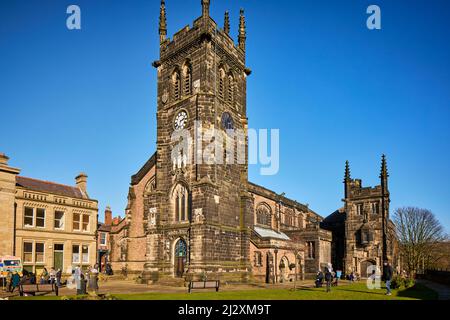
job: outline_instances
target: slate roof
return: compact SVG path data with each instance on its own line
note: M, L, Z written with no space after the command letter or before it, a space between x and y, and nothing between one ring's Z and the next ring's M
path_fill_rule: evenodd
M40 192L56 194L57 195L70 197L84 199L90 199L77 187L64 185L52 182L35 179L21 176L16 176L16 186L31 190Z

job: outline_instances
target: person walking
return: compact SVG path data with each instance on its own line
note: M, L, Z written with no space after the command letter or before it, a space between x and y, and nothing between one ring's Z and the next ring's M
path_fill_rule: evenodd
M327 268L325 272L326 289L326 292L330 292L331 290L331 285L333 277L332 273L331 273L330 269Z
M392 295L390 286L391 286L392 277L393 275L393 271L391 266L388 260L387 259L384 263L383 270L383 279L381 280L385 281L386 287L386 295L390 296L391 295Z

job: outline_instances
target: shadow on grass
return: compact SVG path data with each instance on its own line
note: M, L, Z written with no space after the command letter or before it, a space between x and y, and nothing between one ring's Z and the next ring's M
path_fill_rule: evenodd
M405 297L423 300L438 300L438 294L434 291L420 284L415 284L414 286L403 290L400 290L397 295L397 296L401 297Z

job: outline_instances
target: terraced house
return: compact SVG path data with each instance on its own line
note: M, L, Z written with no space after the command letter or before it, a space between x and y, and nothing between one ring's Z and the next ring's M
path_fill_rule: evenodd
M0 215L2 223L0 227L0 255L10 255L20 257L26 270L33 272L39 272L43 267L60 269L65 273L71 272L71 268L78 266L85 268L96 263L97 250L96 245L96 237L98 206L97 201L90 198L87 192L87 174L79 174L75 179L75 186L71 186L20 176L20 169L14 168L8 165L9 158L3 154L0 154Z

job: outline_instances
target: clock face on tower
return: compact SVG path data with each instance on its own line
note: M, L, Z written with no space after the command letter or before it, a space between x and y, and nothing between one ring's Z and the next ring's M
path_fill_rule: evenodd
M231 116L228 112L224 112L222 116L222 125L225 130L230 130L234 129L234 122Z
M176 116L174 122L174 127L176 130L180 130L185 128L188 118L188 116L186 111L180 111Z

